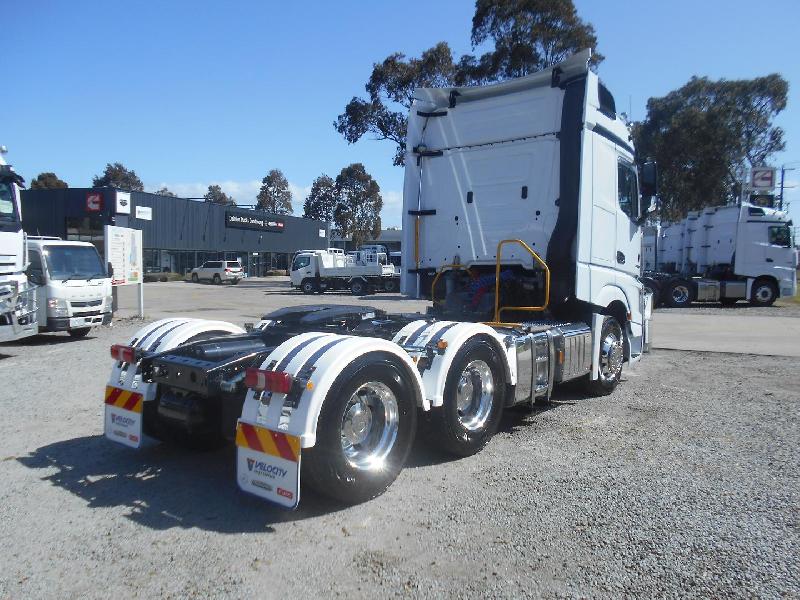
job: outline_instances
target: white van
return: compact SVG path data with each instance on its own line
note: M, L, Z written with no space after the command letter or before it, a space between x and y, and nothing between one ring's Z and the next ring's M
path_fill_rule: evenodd
M93 326L110 324L112 317L112 295L111 280L95 246L88 242L64 241L59 238L29 236L27 242L30 263L27 272L29 283L36 285L38 310L37 316L39 331L67 331L72 337L84 337Z

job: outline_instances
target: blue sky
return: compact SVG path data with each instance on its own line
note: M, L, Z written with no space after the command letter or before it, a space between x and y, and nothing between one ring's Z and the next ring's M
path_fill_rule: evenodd
M373 63L398 50L412 57L441 40L448 41L456 54L468 52L473 3L466 1L409 2L219 2L166 0L158 2L8 0L3 3L3 109L0 113L0 143L9 146L8 160L29 180L41 171L54 171L72 186L83 187L110 162L120 161L137 172L149 191L164 185L183 195L202 195L209 183L219 183L242 204L253 202L261 178L271 168L281 168L293 186L295 212L302 212L302 200L313 179L323 172L334 176L350 162L362 162L381 185L385 201L384 226L399 225L403 172L391 164L392 144L366 140L350 147L331 126L352 95L361 95ZM634 120L644 117L646 99L670 92L696 74L734 80L779 71L790 83L790 104L777 121L786 131L787 149L773 163L797 163L787 178L793 186L800 182L800 76L796 31L800 18L800 1L776 0L761 4L742 0L636 2L621 0L577 0L578 13L596 27L600 52L607 56L598 73L615 95L621 111L630 108ZM787 191L796 224L800 222L800 187Z

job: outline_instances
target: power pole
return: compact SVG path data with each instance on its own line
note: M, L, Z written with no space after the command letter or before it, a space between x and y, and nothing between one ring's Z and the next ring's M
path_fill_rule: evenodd
M792 171L796 168L787 168L784 164L781 168L781 173L780 192L779 196L780 200L780 210L784 210L784 180L786 171Z

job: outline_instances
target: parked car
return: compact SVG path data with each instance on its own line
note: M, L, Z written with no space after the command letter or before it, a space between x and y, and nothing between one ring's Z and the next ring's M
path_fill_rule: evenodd
M192 269L191 274L191 280L196 283L202 280L207 280L217 284L228 282L235 285L243 278L243 273L241 264L237 261L208 261L199 267Z

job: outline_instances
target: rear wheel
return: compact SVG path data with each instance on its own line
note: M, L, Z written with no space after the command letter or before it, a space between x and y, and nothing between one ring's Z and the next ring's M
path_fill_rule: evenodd
M221 283L221 278L219 274L214 274L213 279L213 283L216 285L220 285Z
M750 303L755 306L771 306L777 298L778 294L777 286L772 281L765 279L757 279L752 286Z
M502 416L504 404L503 392L505 388L505 371L497 351L486 339L474 338L463 345L456 355L448 373L445 385L443 406L427 412L429 441L446 452L459 456L470 456L480 451L489 441L496 431Z
M396 292L397 290L397 283L394 279L390 279L385 282L384 287L385 291L391 293Z
M317 286L316 282L312 279L304 279L301 283L300 287L302 292L307 295L314 294L317 290Z
M89 332L91 328L89 327L70 329L68 332L71 337L77 338L81 338L86 336Z
M364 281L360 279L357 279L352 281L350 285L350 289L352 294L358 296L362 296L366 294L367 288Z
M593 380L587 375L586 382L587 392L593 396L603 396L611 394L619 383L624 359L624 340L622 328L616 318L606 315L601 331L598 378Z
M199 278L197 273L192 273L191 277L191 281L195 283L197 283L199 282Z
M415 435L417 409L414 392L403 369L386 357L365 357L358 359L343 371L327 394L318 420L316 445L304 452L302 464L304 481L320 494L348 504L360 503L380 495L397 477L404 466Z
M679 280L672 281L666 288L665 303L672 308L677 308L688 307L691 303L693 299L692 288L690 283L684 280Z

